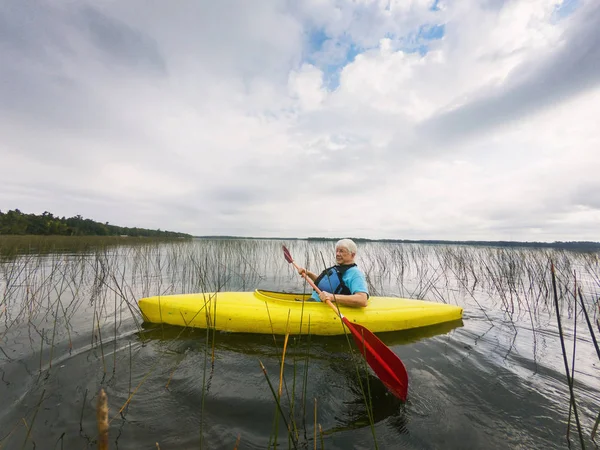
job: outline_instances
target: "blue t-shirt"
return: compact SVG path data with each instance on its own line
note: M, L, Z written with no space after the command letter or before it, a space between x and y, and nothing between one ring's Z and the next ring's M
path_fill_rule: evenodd
M368 289L365 275L356 265L346 270L342 277L343 281L353 295L358 292L364 292L368 295ZM313 290L311 297L312 300L320 302L321 301L316 291Z

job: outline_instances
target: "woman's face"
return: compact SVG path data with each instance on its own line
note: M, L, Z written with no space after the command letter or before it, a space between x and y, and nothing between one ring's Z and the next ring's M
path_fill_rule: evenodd
M336 247L336 263L339 264L352 264L354 261L354 254L353 254L347 249L343 247Z

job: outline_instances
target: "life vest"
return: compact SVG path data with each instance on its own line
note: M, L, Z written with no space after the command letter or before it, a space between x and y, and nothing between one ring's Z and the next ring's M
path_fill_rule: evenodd
M357 266L354 262L353 264L340 266L340 265L333 266L324 270L315 281L315 283L320 290L334 294L351 295L351 291L345 284L343 281L343 276L346 271L352 267Z

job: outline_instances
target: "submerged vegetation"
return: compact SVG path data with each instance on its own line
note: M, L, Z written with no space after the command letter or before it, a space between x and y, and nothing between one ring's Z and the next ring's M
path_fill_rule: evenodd
M123 227L95 221L90 219L86 219L79 215L68 218L55 216L51 213L45 212L40 215L22 213L18 208L4 213L0 210L0 235L21 235L96 236L171 237L184 237L191 238L192 236L188 234L169 231L153 230L134 227Z
M116 245L101 241L74 250L40 242L25 252L6 249L15 243L1 238L0 253L12 255L0 262L0 370L1 374L0 395L9 399L27 397L29 407L16 402L0 421L0 448L38 447L73 448L107 443L106 430L110 425L110 441L133 438L136 422L160 423L162 414L150 405L164 395L184 416L189 395L196 399L189 411L199 412L196 435L181 441L149 431L152 441L171 439L170 449L200 444L201 448L212 448L216 442L231 442L231 448L242 446L248 431L216 425L214 389L226 382L228 395L244 395L243 387L253 375L263 379L263 398L270 400L273 407L255 412L255 421L271 416L272 423L265 447L328 448L329 439L341 430L368 428L373 448L384 448L376 424L391 417L401 431L408 423L406 407L390 401L382 386L352 350L351 341L289 335L268 337L249 343L249 338L230 336L213 331L143 325L135 301L145 296L195 292L245 291L261 288L299 292L308 289L282 256L281 241L249 240L139 241L125 240ZM599 393L589 393L597 378L590 357L596 358L590 339L600 330L600 261L597 253L545 249L475 247L362 242L357 261L366 274L372 294L416 298L458 304L466 309L466 320L488 325L473 340L491 353L501 351L504 359L529 357L532 363L527 383L540 371L546 380L549 367L563 370L564 382L546 395L564 417L563 436L574 446L595 441L599 415ZM308 373L321 366L337 371L354 395L352 421L328 420L337 403L327 404L313 386L315 376ZM299 262L316 270L331 253L330 243L292 240L286 243ZM243 344L248 357L255 357L255 366L244 369L244 379L228 377L233 369L218 355L238 350ZM62 428L37 416L55 408L77 411L76 416ZM188 368L198 380L200 392L191 389L187 378L177 379ZM406 343L420 339L414 332L385 339ZM97 431L95 406L99 399L102 406L102 432ZM78 372L64 383L64 364ZM350 371L336 368L351 354ZM487 338L499 329L496 339L508 341L502 346ZM152 382L152 394L145 393L146 386ZM545 431L531 429L539 437ZM25 378L33 383L13 382ZM40 248L55 249L44 254ZM527 331L532 338L522 340Z
M136 237L124 236L53 236L31 235L8 235L6 236L0 235L0 260L13 258L27 254L32 255L47 255L51 253L77 253L86 254L106 251L107 249L126 245L129 246L140 246L157 245L161 243L171 243L175 240L170 237L154 237L150 238L141 236Z

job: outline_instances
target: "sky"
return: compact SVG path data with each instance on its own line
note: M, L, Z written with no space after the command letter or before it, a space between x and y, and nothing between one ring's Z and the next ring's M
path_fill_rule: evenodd
M116 225L185 232L195 235L230 235L254 237L346 237L411 239L543 241L600 240L600 3L596 0L460 0L353 0L192 1L130 0L4 0L0 10L0 209L70 217L75 215Z

